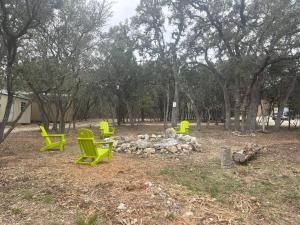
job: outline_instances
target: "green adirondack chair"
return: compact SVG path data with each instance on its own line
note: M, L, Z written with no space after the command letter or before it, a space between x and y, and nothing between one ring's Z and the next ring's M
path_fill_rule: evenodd
M103 138L107 138L113 136L115 133L115 128L110 128L108 122L106 121L101 121L99 125L100 133L100 137Z
M189 121L185 120L183 121L181 121L180 125L178 125L175 129L177 134L181 134L188 135L189 133L189 128L190 126Z
M113 142L96 142L92 131L91 130L82 128L78 130L78 138L77 138L81 153L80 159L76 161L76 164L87 164L93 166L95 166L105 158L108 158L109 163L110 162L112 161L112 152ZM88 160L93 160L91 161L86 161Z
M61 149L60 150L60 151L64 151L65 137L65 135L63 134L48 134L44 126L39 126L41 131L41 136L44 138L45 144L46 145L39 150L42 152L50 150L57 148ZM53 142L53 138L59 139L59 141Z

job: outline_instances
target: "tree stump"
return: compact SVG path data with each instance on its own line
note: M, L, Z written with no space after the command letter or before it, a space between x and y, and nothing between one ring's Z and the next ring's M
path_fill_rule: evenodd
M223 148L222 146L221 153L221 167L224 169L230 169L232 166L232 156L230 147L224 146Z

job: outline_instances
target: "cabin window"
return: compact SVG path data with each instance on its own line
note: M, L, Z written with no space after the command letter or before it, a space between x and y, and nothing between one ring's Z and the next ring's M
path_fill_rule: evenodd
M26 102L21 102L21 112L25 110Z

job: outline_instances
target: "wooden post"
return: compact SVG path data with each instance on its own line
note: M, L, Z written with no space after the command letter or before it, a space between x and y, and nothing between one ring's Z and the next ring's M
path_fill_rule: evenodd
M221 153L221 167L224 169L230 169L232 166L232 156L230 147L226 146L224 146L223 148L222 146Z

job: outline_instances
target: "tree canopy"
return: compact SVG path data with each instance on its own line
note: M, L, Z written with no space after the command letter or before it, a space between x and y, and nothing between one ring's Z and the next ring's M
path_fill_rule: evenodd
M0 32L1 88L8 92L8 100L0 128L0 139L3 141L10 131L5 133L14 94L20 91L29 93L38 104L43 116L43 123L48 127L50 118L54 118L54 129L65 130L65 115L71 108L73 121L95 117L115 118L120 123L129 121L132 125L140 121L151 120L164 121L165 125L171 120L173 127L181 119L195 119L200 127L201 121L224 122L225 129L234 129L244 132L257 130L257 110L263 99L267 100L273 107L278 106L278 115L282 114L284 107L288 106L295 114L299 114L299 92L300 24L300 2L293 0L267 0L263 1L249 0L141 0L136 10L136 15L114 27L106 27L111 15L111 3L105 0L55 0L51 1L37 0L0 0ZM276 121L276 128L280 128L280 115Z

